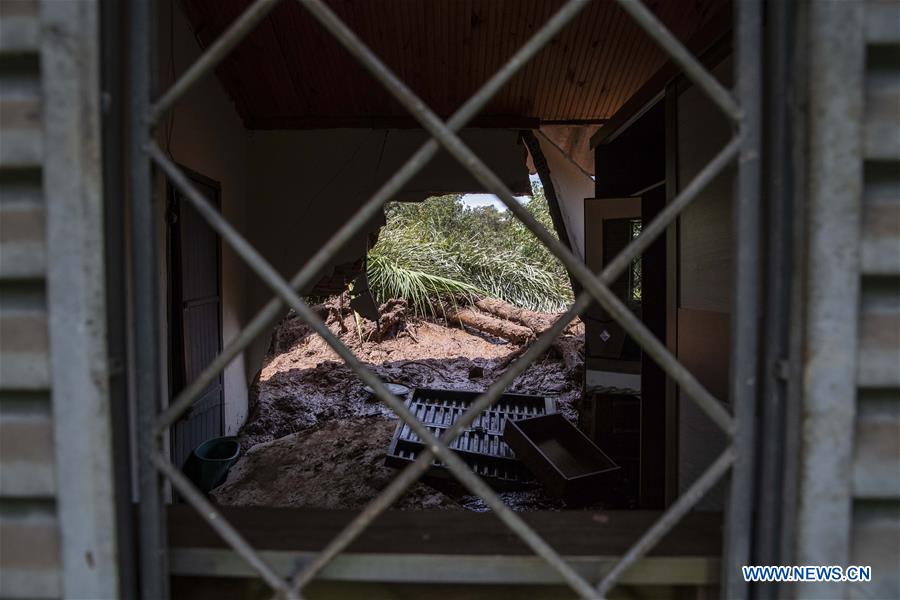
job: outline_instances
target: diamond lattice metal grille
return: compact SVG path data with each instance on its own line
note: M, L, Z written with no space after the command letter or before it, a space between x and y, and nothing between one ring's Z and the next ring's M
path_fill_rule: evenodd
M298 598L308 583L406 490L421 477L435 458L440 459L460 482L483 499L512 531L553 567L580 598L604 597L620 575L644 554L748 451L745 417L748 402L738 404L733 417L610 290L609 286L674 220L722 170L740 155L738 211L753 222L758 166L757 111L747 111L638 0L616 0L738 127L736 135L714 158L601 273L596 274L529 214L500 180L459 138L456 134L516 72L583 9L588 0L570 0L445 123L441 120L320 0L297 0L433 135L288 282L208 202L152 139L153 127L194 82L211 71L280 0L256 0L152 107L141 97L141 82L134 86L139 114L147 114L138 138L142 150L234 250L277 294L197 378L157 416L156 397L141 398L141 423L151 432L140 439L143 467L141 493L159 499L161 473L281 598ZM434 156L442 146L537 236L582 284L584 291L552 327L535 341L439 440L435 437L333 333L297 294L339 249L364 226L401 187ZM552 344L553 340L596 299L699 407L735 440L630 549L596 584L590 583L499 499L496 493L447 446ZM347 364L429 447L415 462L403 470L380 495L371 501L311 562L283 579L203 495L182 475L161 450L161 437L207 386L250 342L271 325L285 305L292 308L336 351ZM758 57L753 57L759 27L758 2L737 2L738 91L743 99L758 76ZM754 283L740 277L753 257L754 234L738 232L738 286ZM142 217L140 202L150 200L149 177L138 169L134 174L136 215ZM143 577L156 577L164 547L144 548ZM150 520L162 505L142 501L142 521ZM149 59L151 47L136 45L136 64ZM162 545L163 536L147 536L141 543ZM752 316L754 305L738 307L738 313ZM144 584L144 595L152 595L152 584ZM747 551L738 545L735 554ZM148 477L146 466L155 471Z

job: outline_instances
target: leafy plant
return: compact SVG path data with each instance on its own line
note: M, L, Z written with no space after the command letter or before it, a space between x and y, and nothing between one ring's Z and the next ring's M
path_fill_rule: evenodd
M440 299L460 297L468 301L481 292L478 288L465 281L462 273L449 255L436 244L420 241L403 229L391 231L386 227L376 245L369 253L367 267L370 288L380 303L392 298L405 298L415 312L420 315L441 313Z
M469 302L478 296L495 297L524 308L546 311L561 311L573 300L566 270L538 239L509 212L501 212L492 207L466 208L457 196L443 196L420 203L393 203L386 209L387 223L369 254L368 273L370 287L380 302L395 296L405 298L418 314L437 314L440 298ZM532 197L524 205L543 225L553 232L548 209L540 186L536 186Z

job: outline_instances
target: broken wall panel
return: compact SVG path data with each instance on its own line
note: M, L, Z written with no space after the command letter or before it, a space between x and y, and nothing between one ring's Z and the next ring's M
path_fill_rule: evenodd
M583 260L585 255L584 218L584 199L593 196L594 184L591 178L584 170L549 139L539 132L536 136L550 172L550 178L555 190L559 206L569 239L569 244L573 252Z

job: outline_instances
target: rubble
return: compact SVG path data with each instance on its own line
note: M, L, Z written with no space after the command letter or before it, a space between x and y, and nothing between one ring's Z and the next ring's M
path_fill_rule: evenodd
M375 416L329 420L309 430L255 446L233 467L225 484L212 491L213 499L220 504L249 506L256 505L279 507L301 506L309 508L358 509L385 488L396 475L396 470L384 465L385 451L393 433L395 421ZM394 507L404 509L459 509L457 503L442 493L422 483L417 483L398 500Z
M395 414L367 393L363 384L321 338L292 313L275 328L266 362L252 388L250 416L238 436L246 453L232 470L225 484L213 492L221 504L353 508L364 506L397 472L384 466L384 456L397 421ZM525 346L466 326L449 318L420 319L409 315L404 300L392 300L381 306L379 324L355 317L346 295L333 297L313 308L352 351L383 380L414 387L483 391L524 351ZM551 349L514 381L507 391L555 397L560 413L576 423L583 379L583 326L576 321ZM404 508L463 508L482 511L485 507L453 483L441 483L440 490L418 483L397 506ZM530 340L552 324L556 315L516 310L508 305L481 302L467 310L532 331ZM504 492L507 503L522 510L561 508L561 504L534 490Z

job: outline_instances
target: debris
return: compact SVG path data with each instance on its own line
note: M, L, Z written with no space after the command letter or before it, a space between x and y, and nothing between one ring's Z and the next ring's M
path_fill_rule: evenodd
M385 382L386 389L392 394L401 398L405 398L411 391L409 387L403 385L390 382ZM363 389L369 396L368 400L373 401L377 401L378 399L375 394L375 390L366 384Z
M473 328L493 336L504 339L516 344L525 344L535 337L533 331L527 327L505 320L500 319L477 312L471 309L459 308L455 310L447 310L448 320L458 322L462 325Z
M615 481L611 478L618 475L619 467L599 448L571 423L556 413L541 416L506 422L503 439L515 452L518 457L553 496L576 501L599 496Z
M397 473L383 464L386 449L397 422L393 412L367 392L364 385L327 344L293 313L289 313L274 330L268 358L251 388L250 416L238 435L246 454L233 468L231 476L219 493L221 503L242 502L271 505L312 506L328 500L303 487L322 484L333 475L326 467L319 480L298 477L295 466L280 468L288 439L314 455L319 450L306 446L322 442L335 456L335 464L359 462L349 450L355 444L335 445L314 432L334 426L340 431L354 427L374 455L381 455L380 468L388 479ZM404 300L387 301L379 308L379 336L374 323L363 320L361 341L347 299L334 296L312 308L369 369L383 380L410 387L481 391L494 382L527 347L514 343L498 343L477 331L466 330L440 319L418 319L409 314ZM578 416L583 383L582 335L577 325L569 329L545 355L513 381L507 392L539 395L555 398L559 412L574 423ZM504 492L504 500L525 510L563 505L538 491ZM439 487L447 497L470 508L479 504L466 491L445 480ZM268 477L280 477L281 470L293 472L290 477L298 487L290 494L276 482L266 483ZM248 489L258 485L275 493L270 503L265 493ZM358 495L374 497L373 487L361 486ZM547 313L546 322L552 323L557 315ZM412 502L404 507L425 507ZM431 496L421 502L435 502ZM255 469L272 472L251 473ZM302 459L294 456L292 465ZM340 478L351 471L340 471Z
M377 416L330 420L319 426L253 447L232 468L225 483L211 492L214 500L222 505L325 508L332 509L360 509L386 487L396 475L396 470L384 465L385 451L390 441L395 422ZM397 501L395 508L418 509L457 509L457 503L447 495L419 482Z
M503 431L507 422L556 412L556 401L538 396L518 394L503 394L489 409L481 413L450 445L474 472L498 486L516 486L534 481L534 477L522 464L503 440ZM437 389L417 388L406 402L411 413L439 437L459 419L479 396L479 392ZM408 424L401 422L397 426L387 454L386 464L401 468L413 462L425 447L424 443ZM433 476L448 477L452 476L443 465L434 464L429 471Z
M496 317L528 327L536 337L550 328L555 322L559 316L558 314L538 312L520 308L498 299L490 298L483 298L474 303L477 308ZM570 335L583 335L584 329L580 319L575 319L564 331Z
M484 298L477 301L475 306L479 309L498 318L527 327L531 330L533 335L538 335L552 326L554 319L554 315L549 315L545 313L538 313L519 308L497 299L489 298Z

